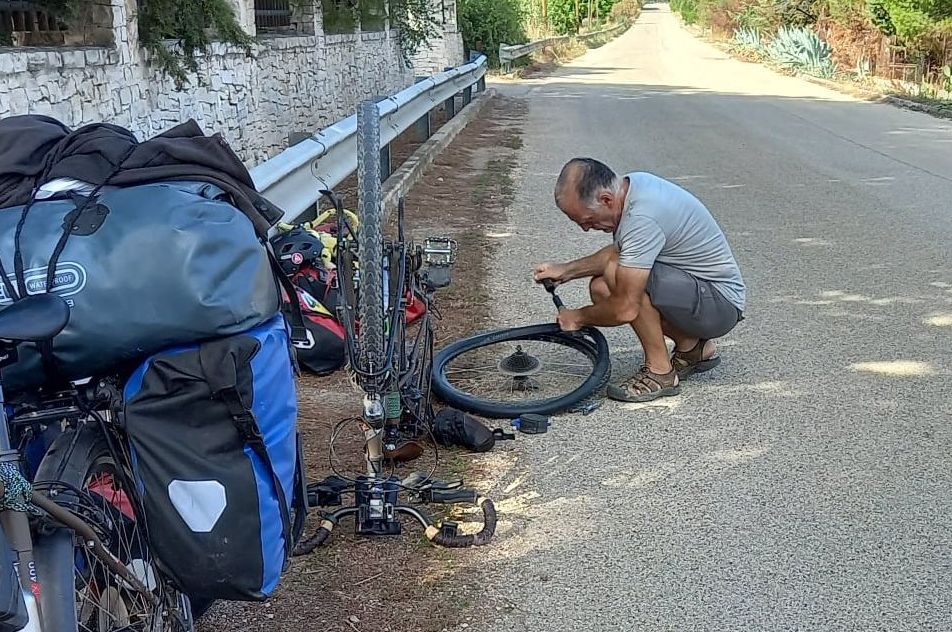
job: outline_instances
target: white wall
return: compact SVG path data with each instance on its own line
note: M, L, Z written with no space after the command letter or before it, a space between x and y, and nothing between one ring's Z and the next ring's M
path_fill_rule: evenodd
M199 73L183 91L176 91L174 82L146 63L144 50L139 47L134 10L135 0L99 0L112 5L114 44L105 47L53 48L0 48L0 117L24 114L52 115L73 128L95 122L109 122L129 128L142 140L193 117L208 134L219 131L249 166L274 155L287 146L289 133L314 131L352 113L360 99L397 92L412 83L415 69L406 67L393 31L324 36L319 13L312 18L311 35L262 36L252 59L239 50L216 42L201 60ZM242 25L254 34L253 0L235 0Z

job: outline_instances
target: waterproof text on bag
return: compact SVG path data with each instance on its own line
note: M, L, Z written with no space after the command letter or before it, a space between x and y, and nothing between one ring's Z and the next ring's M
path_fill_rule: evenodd
M127 363L133 367L149 355L174 345L238 333L271 319L280 309L279 287L266 249L249 218L232 205L222 189L209 183L177 181L104 189L91 201L76 192L54 199L37 200L31 205L0 208L0 262L8 277L0 286L0 309L13 303L14 297L53 291L71 303L70 322L48 350L33 344L20 345L20 362L3 370L4 387L11 391L43 385L53 377L72 380L93 376ZM50 273L50 261L55 260L55 269Z

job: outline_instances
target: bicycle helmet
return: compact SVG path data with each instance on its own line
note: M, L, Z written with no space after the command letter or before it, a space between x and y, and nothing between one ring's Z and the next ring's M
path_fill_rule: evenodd
M283 272L289 276L296 274L305 264L311 264L321 260L325 246L321 238L317 235L301 226L295 226L289 230L272 238L271 243Z

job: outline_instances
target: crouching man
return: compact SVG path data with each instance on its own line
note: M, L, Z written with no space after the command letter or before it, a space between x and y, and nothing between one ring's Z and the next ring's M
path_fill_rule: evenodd
M587 326L609 327L630 324L644 349L644 365L629 381L608 387L609 398L630 402L643 402L680 393L680 381L693 373L710 370L720 363L714 340L728 334L743 317L747 289L726 238L707 208L696 197L677 185L649 173L637 172L620 177L604 164L591 158L574 158L564 166L556 184L555 201L560 210L586 232L593 229L613 234L613 243L591 255L568 263L541 263L534 268L535 281L550 279L558 283L589 277L592 305L576 310L562 310L557 319L562 330L571 331ZM676 348L669 356L666 337L673 340Z

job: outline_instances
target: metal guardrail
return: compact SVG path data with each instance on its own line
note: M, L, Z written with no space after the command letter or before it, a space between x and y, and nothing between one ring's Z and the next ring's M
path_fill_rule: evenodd
M580 35L552 37L523 44L515 45L500 44L499 51L499 60L507 70L511 67L511 62L544 49L545 47L568 42L573 39L584 42L602 36L608 36L613 37L625 31L630 26L627 22L623 22L610 28Z
M284 221L294 221L318 201L321 189L332 189L357 170L356 113L318 132L250 170L256 188L266 198L284 211ZM471 101L474 88L478 91L485 90L486 56L478 55L465 65L436 74L378 102L380 113L380 138L381 150L385 150L394 139L415 124L429 134L429 113L440 104L446 104L448 117L455 115L455 96L462 94L463 108Z
M512 61L526 56L542 50L546 47L562 43L566 43L572 39L572 36L558 36L534 41L518 45L512 45L500 44L499 49L499 59L501 64L508 68Z

